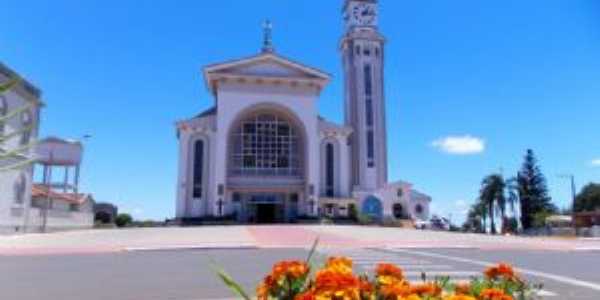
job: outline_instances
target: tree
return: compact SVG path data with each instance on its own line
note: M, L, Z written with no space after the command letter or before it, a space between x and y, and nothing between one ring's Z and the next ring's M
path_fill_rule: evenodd
M348 205L348 216L351 220L358 221L358 215L359 215L355 204L352 203Z
M482 217L483 213L480 208L481 206L479 202L474 204L470 208L468 212L467 217L463 225L463 231L470 231L480 233L484 233L484 228L482 225Z
M120 214L116 217L115 222L118 227L125 227L129 225L133 222L133 218L128 214Z
M584 187L580 193L576 196L575 203L575 211L577 212L592 211L600 209L600 184L590 183Z
M505 190L505 184L504 180L502 176L498 174L493 174L488 176L483 180L479 198L481 202L486 208L490 219L491 233L496 234L497 233L495 221L495 215L494 213L497 207L498 207L504 220L505 214L505 208L506 200L504 192Z
M516 207L520 206L519 201L519 196L518 191L519 189L517 180L518 179L513 177L513 178L508 179L506 182L506 187L508 191L508 194L507 203L510 207L512 217L515 218L517 214Z
M551 213L556 211L556 207L552 204L546 184L546 180L539 167L534 152L530 149L528 149L522 166L517 176L518 196L521 207L520 211L521 215L521 223L524 229L528 229L534 227L534 215L545 212Z

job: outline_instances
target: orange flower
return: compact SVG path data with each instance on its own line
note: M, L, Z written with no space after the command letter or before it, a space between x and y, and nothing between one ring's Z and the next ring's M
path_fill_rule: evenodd
M453 295L451 296L445 297L444 300L477 300L477 299L471 296L463 295Z
M471 288L470 284L466 283L460 283L462 284L457 284L455 288L455 293L458 295L462 295L469 294L471 290Z
M383 299L401 299L412 294L409 284L403 281L396 281L395 283L386 285L382 285L380 291L382 297L383 295Z
M331 257L327 260L325 268L341 273L346 274L351 274L352 272L352 267L353 263L352 260L346 257Z
M488 288L490 289L485 289L481 292L480 297L483 300L513 300L513 297L509 295L506 295L504 291L496 288Z
M395 265L382 263L376 266L376 275L378 284L383 285L388 285L403 281L404 278L402 270Z
M260 300L268 300L269 295L270 287L268 287L266 283L262 282L264 283L259 284L259 285L257 289L257 299Z
M314 288L314 293L317 299L333 299L356 300L360 299L360 283L358 279L351 274L347 274L336 272L335 270L325 269L317 272Z
M296 296L294 300L316 300L316 298L312 291L308 291L308 292L303 293Z
M307 263L299 261L283 261L278 263L273 266L271 274L275 281L278 281L285 278L292 280L301 278L305 276L309 273L310 269Z
M361 296L361 299L375 299L375 289L372 283L369 282L367 278L360 278L359 281L359 288Z
M425 296L436 297L440 296L442 292L442 288L436 284L434 283L422 283L424 284L420 284L412 286L411 286L410 290L412 294L417 294L421 296Z
M518 277L514 271L514 269L509 264L501 263L499 265L490 267L484 273L487 279L497 279L502 278L508 280L518 280Z

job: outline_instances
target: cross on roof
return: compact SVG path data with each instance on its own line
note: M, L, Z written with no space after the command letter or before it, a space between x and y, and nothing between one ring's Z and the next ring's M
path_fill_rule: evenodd
M263 24L263 35L264 33L263 46L262 51L270 53L270 52L274 52L274 49L272 41L272 30L273 26L271 21L267 19Z

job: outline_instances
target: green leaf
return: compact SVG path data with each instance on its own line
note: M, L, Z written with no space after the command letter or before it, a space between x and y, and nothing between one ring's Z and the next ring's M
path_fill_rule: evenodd
M28 167L35 162L35 159L28 159L19 163L0 168L0 173L18 170L21 169Z
M215 265L211 263L211 268L219 277L231 291L232 291L237 295L241 297L246 300L251 300L251 299L241 286L230 276L223 270L219 268Z
M307 264L310 264L315 253L319 242L319 237L317 237L313 243L313 244L306 260Z
M4 84L0 84L0 94L5 92L9 90L15 86L18 82L18 80L14 79L13 79L8 82Z
M24 105L16 109L1 117L0 118L0 122L5 122L10 119L27 110L28 110L33 107L33 104L29 103L31 104Z

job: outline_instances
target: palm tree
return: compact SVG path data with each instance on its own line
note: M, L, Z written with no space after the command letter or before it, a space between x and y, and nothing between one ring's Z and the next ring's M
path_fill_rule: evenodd
M507 202L510 207L511 212L511 216L517 223L517 227L520 227L520 217L517 212L517 208L520 207L520 202L518 189L519 189L517 178L512 177L506 181L507 193L508 195Z
M487 209L490 220L491 231L492 235L497 233L495 221L495 216L494 211L499 209L503 218L505 214L505 210L506 200L504 193L505 188L505 184L504 180L502 176L498 174L493 174L484 178L480 192L480 199Z
M518 183L516 178L511 178L506 181L506 186L508 190L508 195L507 202L510 206L511 212L512 217L516 217L516 206L517 208L519 204L518 187Z
M476 205L476 208L478 213L481 217L482 225L483 232L485 233L487 228L487 216L488 218L487 212L488 212L486 203L485 203L479 199L479 201Z

